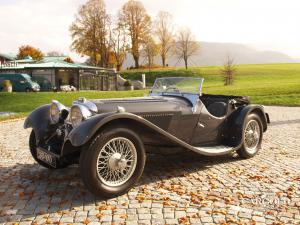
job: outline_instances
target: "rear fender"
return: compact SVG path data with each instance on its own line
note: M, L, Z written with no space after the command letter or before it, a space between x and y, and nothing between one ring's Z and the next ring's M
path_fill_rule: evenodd
M262 123L264 133L267 129L267 123L269 123L268 115L264 112L264 107L260 105L249 105L239 110L238 110L233 114L233 118L231 119L232 123L228 126L231 126L231 131L233 134L234 140L235 138L234 143L237 145L241 143L242 143L242 136L245 124L245 120L249 114L253 113L257 114L260 118Z

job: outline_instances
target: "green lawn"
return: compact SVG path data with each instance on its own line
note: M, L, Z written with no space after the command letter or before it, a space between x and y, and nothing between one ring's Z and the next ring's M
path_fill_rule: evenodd
M147 85L151 85L154 81L156 77L175 76L189 76L202 77L205 79L203 87L203 93L237 95L243 95L250 96L253 103L257 103L261 104L270 105L300 106L300 64L265 64L263 65L241 65L237 66L237 71L235 83L231 86L224 86L219 66L197 67L192 67L186 71L184 68L175 68L157 69L150 72L146 70L142 71L124 71L121 75L127 79L141 79L141 74L145 72L146 76Z
M231 86L224 86L220 72L220 67L215 66L203 67L194 67L187 70L183 68L177 68L157 69L150 72L141 70L125 71L121 75L130 80L141 79L141 74L145 73L148 87L152 85L156 77L189 76L201 77L205 78L203 89L203 93L237 95L251 96L252 103L271 105L300 106L300 64L270 64L266 65L241 65L237 66L237 71L235 83ZM15 117L25 116L36 107L50 102L53 98L69 106L76 99L81 96L88 98L115 98L143 96L148 91L121 91L119 92L86 92L64 93L0 93L0 112L6 111L19 113ZM8 118L0 118L1 121Z
M25 116L34 109L39 106L50 103L53 98L64 104L71 107L73 101L80 97L85 97L89 99L104 98L115 98L132 97L143 96L146 91L122 91L116 92L118 91L100 92L94 92L88 91L90 92L80 92L58 93L49 92L33 93L0 93L0 112L16 112L17 115L4 118L0 116L0 121L2 120L16 118Z

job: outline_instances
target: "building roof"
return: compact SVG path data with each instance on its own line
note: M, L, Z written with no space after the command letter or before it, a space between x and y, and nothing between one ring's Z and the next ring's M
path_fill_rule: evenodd
M68 58L70 57L68 56L44 56L42 60L40 62L46 63L47 62L61 62L67 59Z
M16 60L16 58L12 56L10 58L12 62L13 63L9 66L1 66L0 64L0 70L6 70L13 69L11 70L22 69L36 69L34 68L40 69L47 68L68 69L82 69L103 70L107 70L106 68L91 66L85 64L77 63L71 63L64 61L70 57L68 56L44 56L44 58L43 59L39 61L33 60L30 56L20 60ZM0 56L5 55L6 57L5 56L6 59L9 55L7 54L0 54Z
M91 66L83 64L75 63L70 63L63 61L59 61L55 62L45 62L35 63L19 64L14 66L4 67L0 67L0 69L23 69L28 69L41 68L39 69L46 68L57 68L57 69L61 68L72 69L86 69L103 70L107 70L104 68Z
M16 55L15 55L11 53L8 54L0 53L0 57L4 58L8 60L11 60L12 61L16 59Z

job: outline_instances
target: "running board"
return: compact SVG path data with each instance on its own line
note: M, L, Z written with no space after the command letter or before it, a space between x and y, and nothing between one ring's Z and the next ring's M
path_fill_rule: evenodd
M221 146L217 146L201 147L195 147L191 146L190 150L194 151L196 153L207 156L214 156L225 155L230 153L236 150L236 148L234 147L232 147L220 145Z

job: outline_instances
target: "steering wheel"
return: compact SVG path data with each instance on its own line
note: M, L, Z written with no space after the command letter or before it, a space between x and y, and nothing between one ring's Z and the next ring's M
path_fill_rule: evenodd
M175 91L176 92L181 93L179 89L175 86L170 86L165 89L166 91L171 90Z

